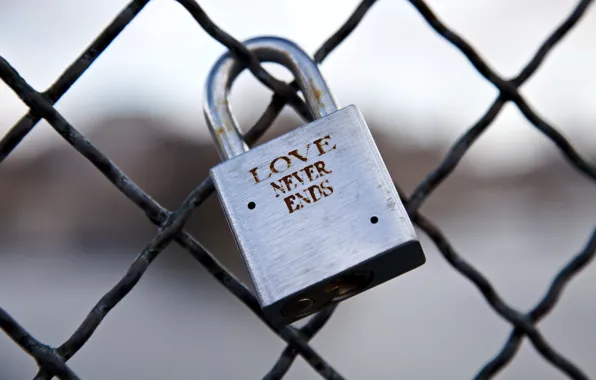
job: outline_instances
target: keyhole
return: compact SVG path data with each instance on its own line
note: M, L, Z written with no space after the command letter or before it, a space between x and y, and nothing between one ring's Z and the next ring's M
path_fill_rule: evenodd
M324 291L333 295L332 301L338 302L350 297L358 293L372 282L373 273L370 271L365 271L363 272L357 272L343 275L329 283L325 287Z
M256 206L255 202L249 202L248 204L248 208L252 210L252 208L253 210Z
M282 314L294 317L303 314L307 312L311 309L314 304L314 300L310 298L303 298L291 301L285 304L282 310Z

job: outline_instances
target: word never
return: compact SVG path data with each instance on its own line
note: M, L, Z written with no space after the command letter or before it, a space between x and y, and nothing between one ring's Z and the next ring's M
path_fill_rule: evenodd
M334 193L334 189L329 184L328 178L318 183L312 185L293 194L288 194L300 187L305 186L322 177L332 173L332 170L327 169L324 161L320 160L269 183L274 191L276 198L282 196L290 214L306 206L304 204L313 204L326 197ZM336 149L336 145L330 146L330 136L328 135L305 145L303 150L295 149L289 152L285 155L274 158L268 165L269 171L267 177L261 178L258 173L259 167L254 168L249 171L257 184L272 177L275 174L281 174L297 164L304 162L308 162L312 155L311 147L314 145L318 154L314 157L319 157L324 155L331 151Z

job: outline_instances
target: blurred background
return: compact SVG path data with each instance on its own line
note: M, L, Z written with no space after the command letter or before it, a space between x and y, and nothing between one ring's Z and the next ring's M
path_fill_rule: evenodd
M55 347L68 338L101 296L114 285L157 230L144 215L43 121L0 167L0 305L41 341ZM207 35L177 2L168 0L153 0L57 104L58 110L159 203L173 210L219 160L202 117L202 88L209 68L225 49ZM512 105L508 105L485 135L470 150L456 170L421 209L441 227L457 251L490 279L507 302L524 312L536 304L559 269L583 247L596 223L595 185L569 166L551 143L534 129ZM409 193L440 162L453 142L483 114L497 94L457 49L438 37L408 2L379 0L358 28L320 67L340 105L357 104L365 116L394 179ZM84 379L259 379L269 370L285 345L187 254L173 244L160 255L131 293L111 311L87 344L68 363ZM451 268L424 234L418 231L428 259L425 266L343 303L325 329L312 341L313 347L348 379L469 379L501 348L511 328L492 311L475 287ZM127 4L125 0L89 2L70 0L0 0L0 52L37 91L45 90ZM542 42L571 11L577 1L565 0L488 1L460 0L427 2L443 21L468 40L500 75L516 76ZM584 158L596 161L595 35L596 9L591 9L521 90L532 107L562 132ZM348 17L359 1L201 0L200 5L222 29L241 40L260 35L279 35L293 40L312 54ZM572 281L555 310L539 326L548 341L589 375L595 376L596 266L590 266ZM246 284L249 280L215 197L211 197L190 220L187 229ZM245 129L257 121L271 94L246 72L237 81L231 98L234 114ZM501 375L501 379L560 379L564 376L541 359L529 343L525 342L519 355ZM32 378L37 370L34 361L6 336L0 334L0 380ZM5 84L0 83L0 131L3 135L28 109ZM267 135L266 140L303 123L287 108ZM319 376L300 358L288 373L287 379L315 379ZM291 79L283 68L266 65L279 79Z

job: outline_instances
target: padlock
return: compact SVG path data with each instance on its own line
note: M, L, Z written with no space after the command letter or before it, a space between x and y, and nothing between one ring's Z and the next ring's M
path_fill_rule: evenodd
M265 36L248 40L243 43L262 62L274 62L286 67L295 77L307 105L315 120L249 150L238 128L229 105L228 96L234 80L245 67L229 51L217 61L209 74L205 88L204 115L222 161L210 170L219 200L238 247L247 266L265 317L273 324L288 324L312 314L327 305L345 300L424 264L426 260L416 234L361 112L353 104L339 110L315 62L296 44L286 39Z

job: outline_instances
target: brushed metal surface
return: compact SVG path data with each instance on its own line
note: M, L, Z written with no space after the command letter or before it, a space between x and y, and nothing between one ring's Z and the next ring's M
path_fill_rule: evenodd
M288 323L298 318L281 316L280 308L282 303L323 285L338 275L355 268L373 271L373 281L365 288L370 288L423 264L425 259L412 226L363 117L356 106L350 105L217 165L210 170L222 206L253 280L261 306L270 319ZM302 202L305 207L292 212L283 198L297 192L311 199L311 203ZM313 185L320 185L325 179L333 191L314 203L307 189ZM283 177L288 176L296 188L283 194L271 184L283 187ZM323 171L314 169L304 169L317 162L324 162ZM312 313L324 305L318 305L304 315ZM277 159L272 167L280 173L271 172L271 162ZM371 218L378 218L376 223L371 223ZM316 199L320 191L314 191ZM311 173L312 182L306 173Z

